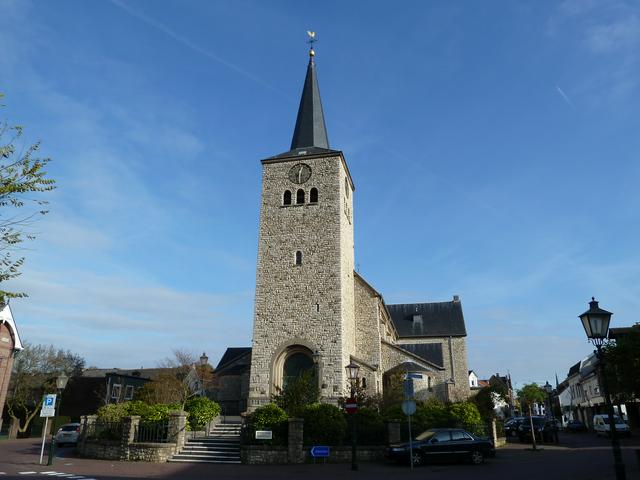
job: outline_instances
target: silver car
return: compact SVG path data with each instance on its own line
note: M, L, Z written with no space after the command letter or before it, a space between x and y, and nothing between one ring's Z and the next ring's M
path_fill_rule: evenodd
M81 423L69 423L61 426L57 432L55 436L56 443L59 445L68 444L77 444L79 435L81 430Z

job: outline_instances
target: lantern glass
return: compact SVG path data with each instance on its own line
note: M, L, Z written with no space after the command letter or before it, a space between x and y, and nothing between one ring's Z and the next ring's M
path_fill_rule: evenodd
M347 372L348 378L352 381L357 380L358 378L359 369L360 367L352 361L352 362L344 368L348 371Z
M66 387L68 381L68 377L63 373L57 377L56 381L56 385L58 390L64 390Z

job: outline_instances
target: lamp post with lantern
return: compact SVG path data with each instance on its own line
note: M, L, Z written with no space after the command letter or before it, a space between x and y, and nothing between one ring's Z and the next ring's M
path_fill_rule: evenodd
M56 434L57 422L59 411L61 407L62 398L62 394L66 386L68 381L68 377L62 372L56 379L56 390L57 388L56 405L54 419L52 423L52 436L50 445L49 450L47 466L51 466L53 463L53 459L55 454L56 444Z
M607 339L608 335L609 325L612 313L600 308L597 301L592 296L592 300L589 304L590 308L585 312L579 316L588 339L596 348L596 356L599 362L600 376L603 396L605 400L607 412L609 419L610 434L614 459L614 467L617 480L626 480L626 474L619 441L616 432L613 408L609 394L604 364L604 357L602 351L602 347Z
M358 470L356 454L357 438L357 427L356 423L357 405L355 396L356 392L356 387L359 377L359 365L352 361L345 367L351 387L350 397L347 401L346 406L347 411L350 415L351 423L352 455L351 470L356 471Z

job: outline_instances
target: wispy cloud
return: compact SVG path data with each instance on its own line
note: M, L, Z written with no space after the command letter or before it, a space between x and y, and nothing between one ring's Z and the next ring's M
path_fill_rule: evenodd
M556 90L567 104L568 105L572 108L576 108L575 107L573 103L563 90L562 90L560 86L556 85Z
M116 6L132 16L140 20L150 26L164 33L179 43L192 50L234 71L244 77L280 95L285 98L291 98L287 94L252 73L225 59L213 52L198 45L186 37L177 33L169 27L148 15L141 12L133 8L120 0L110 0L112 4Z

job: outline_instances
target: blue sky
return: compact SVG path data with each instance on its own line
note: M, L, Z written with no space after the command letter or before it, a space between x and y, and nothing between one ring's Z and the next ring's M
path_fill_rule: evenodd
M10 286L31 296L11 303L24 340L52 344L82 353L89 364L104 367L153 367L176 348L207 353L215 364L227 346L250 346L260 190L260 159L288 150L307 61L306 29L318 31L317 64L330 144L345 153L355 184L356 261L360 273L383 294L387 303L443 301L460 294L467 324L469 364L481 377L510 371L516 383L551 381L591 351L578 319L593 294L613 314L613 327L636 323L640 306L640 118L640 5L622 1L437 2L185 1L172 0L50 1L0 0L0 91L6 95L1 117L25 126L28 141L43 140L43 153L53 158L49 171L60 187L49 196L52 211L38 226L39 238L29 246L23 275Z

